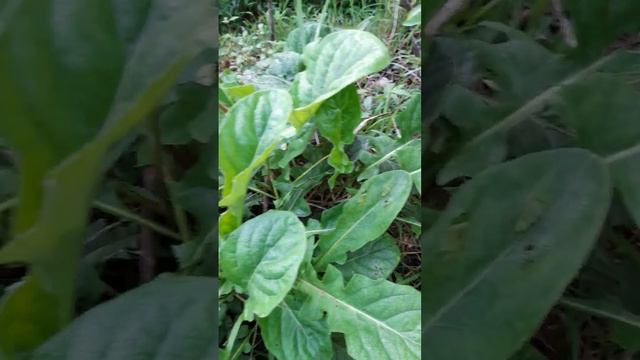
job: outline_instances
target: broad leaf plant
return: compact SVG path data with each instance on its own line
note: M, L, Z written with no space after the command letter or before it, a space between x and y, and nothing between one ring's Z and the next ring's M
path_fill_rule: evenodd
M288 39L287 50L298 53L304 69L297 73L288 88L241 84L233 81L221 84L221 98L226 98L228 109L221 113L219 132L219 166L223 183L220 205L224 209L219 222L220 300L223 304L237 295L243 299L243 307L227 337L226 345L219 351L222 359L235 358L234 344L242 322L257 320L262 338L269 352L278 359L332 359L337 348L331 334L343 335L349 357L356 359L419 359L421 351L421 293L413 287L386 280L398 263L399 253L396 243L385 234L408 202L410 195L420 189L420 109L419 94L396 116L402 137L397 140L384 135L372 141L388 141L375 156L356 166L351 148L356 138L354 131L362 120L360 101L356 82L385 68L391 62L387 47L373 34L358 30L320 31L317 24L307 24L293 31ZM324 183L333 188L338 175L356 173L356 186L348 199L322 212L320 221L309 217L310 211L304 197L312 187ZM296 173L293 180L277 182L282 192L274 202L276 208L256 215L247 215L248 191L255 176L267 168L279 169L283 180ZM293 159L304 153L314 131L328 141L327 153L299 169L289 165ZM387 167L393 157L394 168ZM241 89L250 90L238 97Z

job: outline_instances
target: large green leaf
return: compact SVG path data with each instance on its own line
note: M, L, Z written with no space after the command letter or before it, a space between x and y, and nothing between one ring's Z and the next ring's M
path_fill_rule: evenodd
M344 149L345 145L351 144L354 140L354 136L353 132L359 123L361 116L360 103L356 88L353 84L346 87L323 103L313 118L320 134L329 140L334 146L328 158L328 162L338 173L350 173L353 169L353 164Z
M279 360L289 360L308 359L327 360L332 358L332 347L329 329L320 312L318 316L307 310L293 296L289 296L275 308L268 317L258 319L262 338L270 352Z
M507 359L516 352L531 335L577 272L596 241L607 212L611 196L608 174L603 160L584 150L576 149L563 149L532 154L494 167L482 173L463 186L455 195L447 209L425 236L422 246L425 250L423 284L426 308L423 326L427 348L432 359L462 360L471 358L481 360Z
M560 113L561 119L567 122L576 132L578 144L606 158L610 168L614 184L620 192L626 205L636 222L640 224L640 161L640 107L638 100L640 93L617 76L606 74L595 74L571 86L566 87L562 92L562 101L560 105ZM605 92L607 96L601 96Z
M292 124L298 128L314 114L323 102L331 97L347 86L368 75L380 71L389 64L390 58L387 48L377 37L370 33L357 30L342 30L328 35L320 41L309 44L305 49L303 55L303 61L307 69L297 75L290 90L292 94L295 109L290 120Z
M300 279L297 286L300 290L311 296L313 302L328 313L327 321L331 331L345 334L349 356L358 360L379 359L402 360L420 359L421 345L421 297L420 292L409 286L398 285L383 279L374 280L357 274L345 285L341 273L330 265L322 281L314 279Z
M318 269L323 269L332 262L342 263L346 260L348 252L357 250L369 242L374 240L383 234L404 206L412 187L412 181L410 176L406 171L396 170L377 175L366 181L354 196L346 202L338 219L334 230L327 234L321 235L317 247L314 263Z
M21 286L38 286L39 303L32 311L18 311L11 305L3 306L2 313L20 313L20 318L0 315L3 328L12 329L29 326L56 330L70 320L73 308L74 287L83 231L95 185L103 170L103 161L115 143L132 130L151 110L153 106L173 83L183 67L209 40L213 27L211 4L205 0L193 2L185 11L177 12L173 1L157 0L149 7L140 7L141 14L126 14L122 20L127 21L139 17L146 20L142 30L133 35L138 26L118 24L117 30L113 25L114 16L120 21L120 6L115 16L104 2L63 1L41 2L28 0L20 2L14 13L7 13L7 21L0 36L1 59L0 69L11 81L0 84L3 101L8 100L7 106L1 106L0 138L10 139L9 144L19 154L20 185L19 210L22 214L16 222L16 238L0 251L0 262L22 262L30 264L30 275ZM10 357L14 351L27 350L41 340L12 337L4 341L2 350ZM118 56L105 54L105 39L117 37L132 39L127 50L116 44L112 50L121 52ZM19 304L34 292L14 291L5 298L5 304ZM55 323L44 324L36 311L44 306L57 314ZM101 62L112 59L119 56L121 63L116 71ZM108 81L100 81L103 71L116 78L117 89ZM21 51L23 44L33 45L30 51ZM32 77L34 69L46 72ZM56 79L61 74L69 74L69 78Z
M242 292L246 292L250 296L245 303L245 318L250 318L254 313L260 317L266 317L281 302L292 287L296 278L306 250L305 227L292 212L272 210L256 217L246 222L232 233L222 242L219 250L220 266L224 278L234 283Z
M230 208L220 218L220 234L225 234L236 228L242 222L242 211L244 199L249 182L256 169L263 164L276 147L285 137L285 131L292 107L291 98L287 92L280 90L267 90L254 93L239 100L229 111L220 124L219 135L219 165L224 177L223 197L219 205Z
M77 319L67 328L36 350L30 360L68 360L75 359L92 360L115 359L167 359L188 359L197 360L212 359L217 350L216 331L212 326L217 310L217 301L214 289L217 285L215 279L200 277L180 277L169 275L162 275L157 279L89 311Z

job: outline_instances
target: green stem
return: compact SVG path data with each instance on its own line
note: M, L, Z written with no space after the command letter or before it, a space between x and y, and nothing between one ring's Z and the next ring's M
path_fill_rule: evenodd
M400 217L396 217L396 221L397 220L404 223L411 225L416 226L421 228L421 223L416 222L411 220Z
M328 6L331 1L332 0L326 0L323 7L318 24L314 38L314 41L318 39L319 37L321 27L322 28L326 15L328 8Z
M304 25L304 13L302 9L302 4L301 0L295 0L295 6L294 4L296 14L296 18L298 25L301 29Z
M305 232L305 234L307 237L321 234L330 232L335 230L335 228L328 228L328 229L310 230Z
M98 209L105 212L131 221L155 231L160 234L174 239L181 240L181 235L161 225L157 224L138 215L128 210L113 206L108 204L97 200L93 202L93 206Z
M236 350L230 358L229 360L234 360L239 357L242 353L242 349L243 349L245 345L250 339L255 332L256 331L256 327L254 326L248 334L239 345L236 349Z
M238 316L238 317L231 330L229 336L222 358L225 359L230 360L231 358L231 352L241 325L243 321L243 317L242 315Z
M249 186L248 189L252 191L260 194L272 199L276 199L276 197L270 194L255 187Z
M401 285L405 285L409 284L415 280L421 277L421 272L418 272L406 278L399 280L397 283Z

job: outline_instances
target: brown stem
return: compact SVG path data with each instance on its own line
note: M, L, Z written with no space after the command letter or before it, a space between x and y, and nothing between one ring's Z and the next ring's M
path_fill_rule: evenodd
M154 231L146 227L142 227L138 240L138 244L140 252L139 264L140 280L141 283L145 283L152 280L155 276L156 264L156 241ZM159 171L155 166L151 165L143 169L142 176L143 184L144 188L154 193L158 189ZM154 213L146 207L141 210L143 218L152 218Z
M270 41L275 41L276 38L275 33L275 26L273 10L273 5L272 0L268 0L268 17L270 33Z

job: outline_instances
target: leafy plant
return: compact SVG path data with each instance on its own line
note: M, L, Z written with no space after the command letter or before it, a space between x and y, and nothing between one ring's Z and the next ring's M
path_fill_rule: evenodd
M73 320L77 280L81 274L85 227L89 219L89 211L104 173L131 143L133 130L149 115L194 58L214 41L214 11L210 1L195 1L184 7L172 1L159 0L138 2L93 0L89 1L58 0L46 2L26 0L2 2L3 25L0 31L0 108L0 137L15 157L18 176L18 196L12 218L12 239L0 251L0 264L27 264L29 272L23 279L5 290L0 305L0 358L12 359L27 356L34 358L68 358L71 354L71 335L89 319L94 323L123 308L131 310L138 301L153 301L154 291L167 292L175 286L174 281L155 281L149 292L143 289L104 307L106 315L99 310L74 323L70 329L51 338ZM174 280L191 284L182 301L196 303L202 313L212 313L212 304L204 291L192 291L215 285L212 280L185 278ZM129 343L138 335L129 332L118 339L107 338L106 328L95 328L90 334L105 341L95 345L98 352L82 351L84 358L108 348L119 356L127 357L111 340ZM186 338L178 335L168 349L162 349L159 342L150 342L144 352L174 352L186 346ZM147 329L162 321L168 329L178 318L164 317L149 318L140 325ZM196 326L200 319L192 318L183 320L180 326Z
M336 30L325 35L320 31L315 32L316 39L305 35L309 29L320 28L303 26L291 32L288 42L294 51L302 51L303 70L296 74L288 91L277 88L256 91L237 100L222 115L219 134L220 169L224 183L220 205L226 208L220 219L220 300L225 308L240 297L242 307L226 337L226 344L219 354L223 359L235 359L242 351L242 346L234 347L244 322L257 320L261 336L270 354L279 359L331 359L340 346L333 333L343 334L349 356L356 359L420 359L420 292L413 287L386 280L398 263L398 246L384 234L407 205L414 186L415 162L409 161L412 174L396 164L388 169L390 156L365 166L352 151L362 116L356 82L366 76L384 69L390 60L386 46L371 33L358 30ZM312 188L324 185L334 189L347 183L339 175L348 176L357 184L362 170L369 173L360 186L351 190L348 200L319 213L304 224L300 219L312 214L304 197ZM275 208L254 216L248 192L257 192L261 171L271 182ZM399 117L405 142L419 144L419 139L410 139L419 132L419 106L413 101ZM307 149L310 137L315 131L332 144L322 155ZM303 167L290 165L297 160L306 159ZM228 88L222 86L220 91L231 96Z
M639 114L637 76L639 53L634 43L620 44L626 32L637 33L640 7L631 1L553 2L553 10L545 14L546 2L526 2L534 17L518 22L520 8L506 2L475 4L448 16L466 27L445 26L429 45L427 73L427 141L424 161L432 166L427 170L427 191L433 194L441 191L448 194L426 205L432 220L423 238L425 302L425 347L433 359L500 359L519 358L549 351L525 347L527 339L547 336L541 324L558 303L570 341L580 343L579 330L571 319L584 319L584 312L610 320L612 327L625 334L608 340L628 350L629 356L635 351L629 340L637 311L628 309L629 295L599 282L605 273L609 281L627 283L615 273L612 258L619 256L625 264L637 256L637 248L618 238L613 256L605 245L614 237L612 228L637 229L639 223L638 204ZM586 358L579 347L564 353L566 358ZM608 25L598 28L600 13ZM506 24L505 13L512 17L511 27ZM552 21L561 27L544 27ZM567 12L557 10L560 3Z

